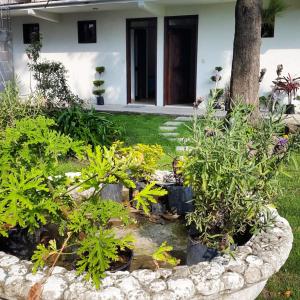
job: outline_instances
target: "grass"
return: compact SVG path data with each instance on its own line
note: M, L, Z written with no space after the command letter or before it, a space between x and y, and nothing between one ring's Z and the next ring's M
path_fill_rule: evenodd
M280 215L287 219L292 227L294 236L294 243L293 248L288 260L281 270L270 279L266 287L258 299L261 300L278 300L287 298L294 299L300 299L300 217L300 180L299 171L291 165L287 168L292 178L290 178L285 176L280 178L280 184L283 189L283 195L278 198L277 204ZM298 155L297 160L300 167L300 155Z
M159 135L159 127L163 125L165 122L174 120L174 117L169 116L165 116L144 114L109 114L101 113L111 120L115 122L123 129L124 133L122 137L122 140L127 146L132 145L139 143L148 144L158 144L162 146L164 150L165 154L159 161L159 168L165 170L171 169L171 165L173 158L177 155L175 149L177 145L176 143L169 140L166 137ZM80 171L82 165L75 161L71 160L66 162L62 161L57 169L57 173L73 172Z

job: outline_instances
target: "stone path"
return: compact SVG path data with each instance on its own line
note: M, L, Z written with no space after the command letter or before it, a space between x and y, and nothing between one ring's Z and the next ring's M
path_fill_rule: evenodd
M183 145L187 142L186 138L180 136L180 133L177 132L177 129L183 124L187 122L192 120L192 117L184 116L179 116L173 121L169 121L164 123L160 128L160 135L162 135L166 137L171 141L176 142L178 142L179 146L176 146L176 151L179 152L183 152L188 150L188 146Z

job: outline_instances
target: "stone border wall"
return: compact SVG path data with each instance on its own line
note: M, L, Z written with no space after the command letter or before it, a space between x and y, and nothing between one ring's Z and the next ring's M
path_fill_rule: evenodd
M246 300L255 299L261 292L269 278L281 268L287 259L292 248L293 234L288 222L274 211L275 221L274 227L270 228L254 237L244 246L238 248L234 259L226 255L214 259L210 262L204 262L190 267L186 266L175 267L173 270L161 269L154 272L149 270L138 270L131 273L127 272L108 273L107 277L103 280L100 290L96 290L89 282L85 282L82 276L76 276L75 271L69 271L60 267L55 267L53 274L49 277L44 286L42 300L168 300L179 299L186 300L207 299ZM0 252L0 297L9 300L25 300L31 286L45 277L45 271L40 271L34 275L31 272L32 262L23 261L13 256Z

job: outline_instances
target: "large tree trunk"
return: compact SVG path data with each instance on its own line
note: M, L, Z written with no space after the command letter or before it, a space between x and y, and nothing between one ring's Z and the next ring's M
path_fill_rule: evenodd
M257 108L259 104L258 98L259 84L260 60L261 34L262 14L262 0L237 0L235 14L235 31L233 55L230 92L231 102L238 98L239 98L244 102L254 104Z

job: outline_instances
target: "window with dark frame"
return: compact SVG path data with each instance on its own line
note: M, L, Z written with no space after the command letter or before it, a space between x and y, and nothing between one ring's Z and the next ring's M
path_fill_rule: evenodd
M92 21L78 21L78 43L96 43L96 21L94 20L90 20Z
M274 37L275 27L275 16L270 24L270 22L265 22L264 19L262 20L261 37L264 38L272 38Z
M39 32L39 24L37 23L32 23L28 24L23 24L23 40L24 44L29 44L33 42L34 41L38 41L40 37Z

